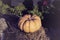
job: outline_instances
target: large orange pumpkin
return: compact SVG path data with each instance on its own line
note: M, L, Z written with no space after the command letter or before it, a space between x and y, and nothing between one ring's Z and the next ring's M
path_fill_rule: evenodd
M41 21L40 17L36 15L31 15L33 16L29 15L25 15L21 18L20 19L18 25L20 29L24 31L24 32L31 33L32 33L40 29L41 27Z

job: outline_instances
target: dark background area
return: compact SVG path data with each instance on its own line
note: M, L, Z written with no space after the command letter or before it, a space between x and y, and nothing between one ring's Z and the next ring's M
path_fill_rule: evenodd
M55 7L55 9L51 9L50 13L48 14L46 14L44 15L43 26L48 28L48 35L50 36L51 40L60 40L60 0L55 0L53 4ZM24 2L21 0L22 1L16 0L17 1L9 0L3 0L4 2L5 3L6 3L12 6L16 6L18 2ZM37 2L35 0L33 1ZM31 2L30 1L30 3L31 3Z

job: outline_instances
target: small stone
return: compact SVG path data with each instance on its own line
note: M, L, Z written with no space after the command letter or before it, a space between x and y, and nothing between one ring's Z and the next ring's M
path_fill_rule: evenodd
M4 18L0 18L0 32L2 32L8 27L6 22Z

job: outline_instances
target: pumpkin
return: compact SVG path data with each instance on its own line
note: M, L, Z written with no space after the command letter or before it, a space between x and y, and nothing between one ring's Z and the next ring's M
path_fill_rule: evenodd
M30 33L32 33L38 31L41 27L41 20L39 16L35 15L32 15L28 14L30 15L27 14L25 15L19 19L19 21L18 25L19 29L20 29L25 32Z

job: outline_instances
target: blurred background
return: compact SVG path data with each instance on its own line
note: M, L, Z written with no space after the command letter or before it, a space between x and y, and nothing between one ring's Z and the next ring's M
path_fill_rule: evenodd
M17 6L22 3L24 4L24 5L27 9L28 10L32 10L35 5L40 5L39 6L39 11L43 12L43 15L44 19L42 20L42 24L44 28L49 28L47 29L48 33L47 31L48 36L52 39L50 40L60 40L60 0L47 0L49 1L45 4L47 5L43 5L43 2L44 1L46 0L4 0L0 0L0 13L4 14L8 14L13 15L11 14L17 15L16 13L18 12L16 11L20 9L15 6ZM19 10L18 14L19 16L20 11ZM43 11L42 9L42 5L43 7ZM11 16L12 20L14 17L12 18ZM39 4L37 4L37 3L38 3ZM23 8L24 10L24 7ZM17 8L17 9L16 10L16 8ZM48 12L45 12L46 11ZM14 20L14 22L15 22L15 21Z

